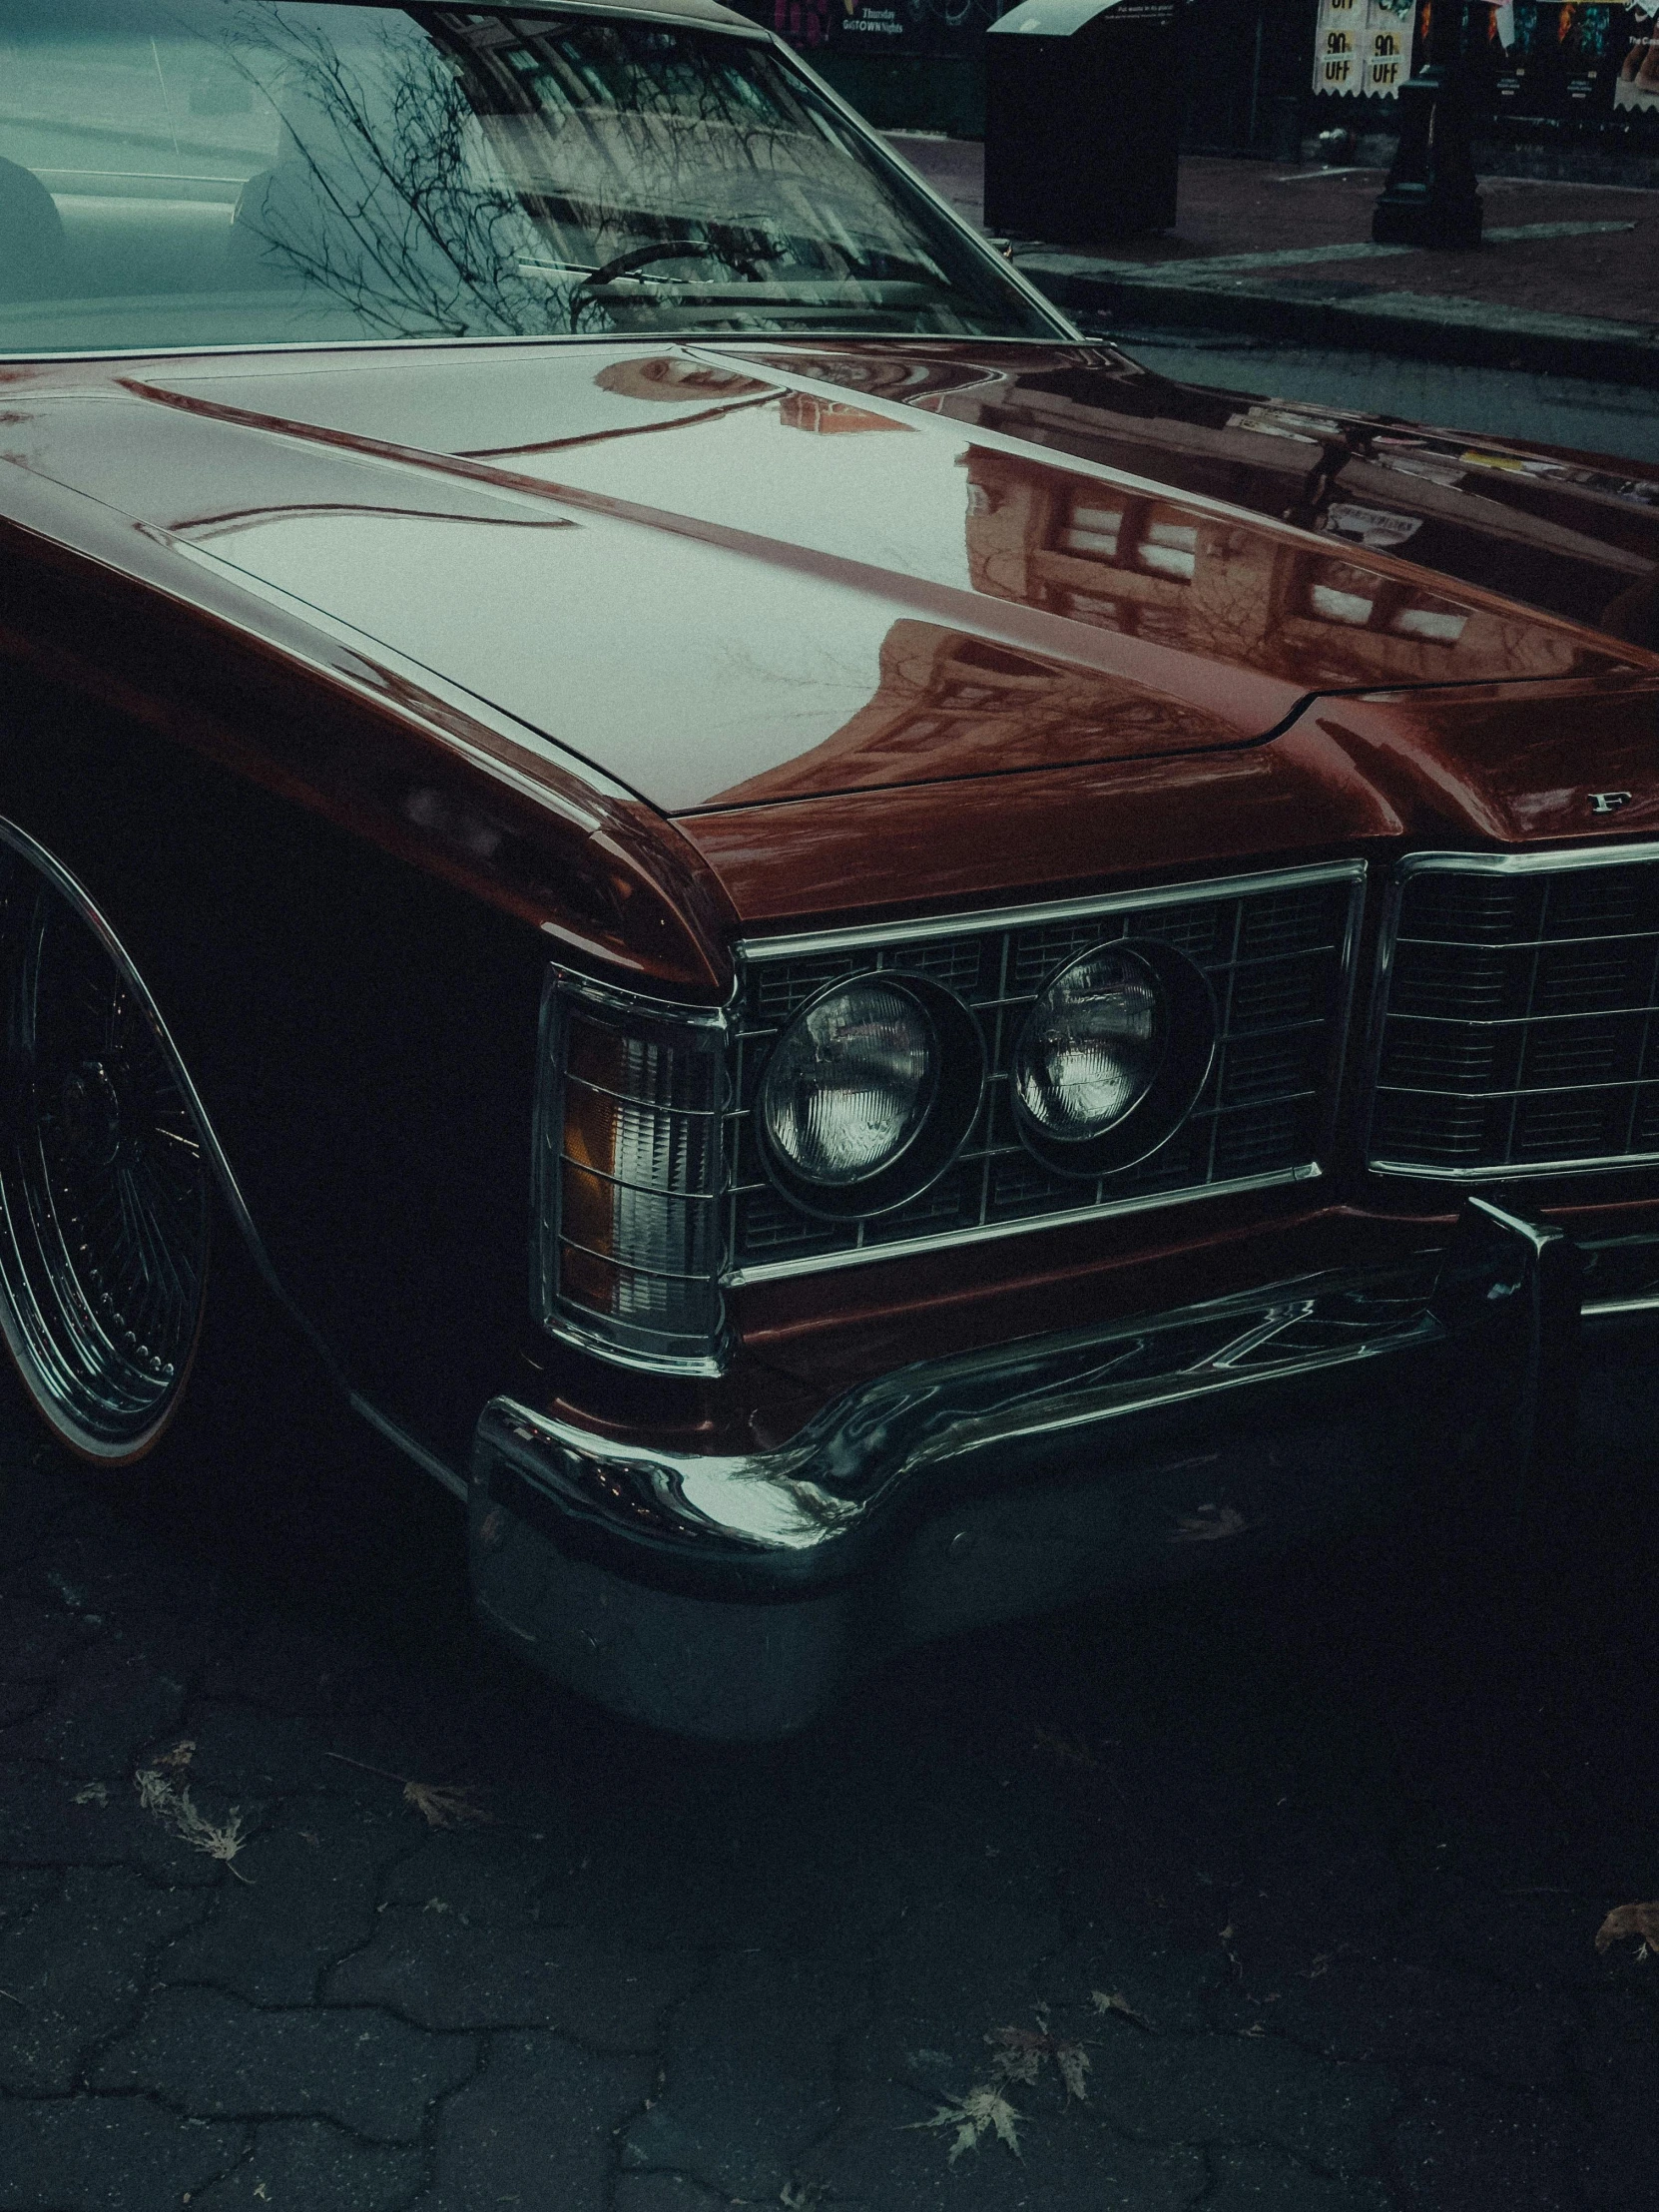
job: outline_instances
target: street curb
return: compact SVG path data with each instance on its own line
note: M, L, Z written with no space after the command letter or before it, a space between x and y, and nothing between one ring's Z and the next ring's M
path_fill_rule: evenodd
M1659 331L1650 325L1496 307L1470 299L1345 287L1315 294L1303 286L1237 277L1197 281L1136 276L1119 265L1091 264L1080 256L1036 250L1016 253L1019 270L1068 313L1149 327L1235 332L1301 347L1358 349L1467 366L1514 368L1659 389Z

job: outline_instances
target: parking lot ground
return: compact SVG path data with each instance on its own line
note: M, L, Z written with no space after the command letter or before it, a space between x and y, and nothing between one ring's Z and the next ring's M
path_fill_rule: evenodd
M361 1434L320 1419L279 1477L224 1440L167 1469L95 1479L46 1445L0 1381L0 2208L12 2212L162 2212L162 2207L692 2212L734 2204L975 2212L1580 2212L1651 2207L1659 2164L1659 1960L1594 1938L1608 1909L1659 1893L1652 1571L1658 1462L1641 1393L1593 1378L1573 1514L1545 1547L1517 1551L1505 1503L1456 1502L1451 1469L1426 1468L1420 1509L1340 1545L924 1650L868 1681L810 1736L759 1751L697 1747L626 1727L564 1697L469 1629L455 1505Z

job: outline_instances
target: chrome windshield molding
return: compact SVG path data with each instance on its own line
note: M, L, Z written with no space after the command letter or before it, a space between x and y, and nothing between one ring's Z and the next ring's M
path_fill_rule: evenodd
M729 1344L722 1292L720 1221L721 1179L721 1114L725 1101L728 1018L726 1008L681 1004L606 984L558 964L548 969L541 1007L536 1106L533 1121L531 1281L532 1311L548 1334L591 1356L638 1373L714 1380L726 1372ZM675 1208L708 1206L708 1273L698 1275L648 1265L637 1253L617 1248L603 1255L564 1230L566 1153L569 1024L574 1011L585 1007L637 1037L657 1037L709 1061L712 1105L705 1117L689 1106L639 1103L640 1109L683 1120L707 1118L712 1125L705 1152L712 1183L705 1189L638 1184L590 1159L581 1164L589 1177L633 1198L640 1217L655 1203L670 1217ZM706 1327L663 1328L581 1307L565 1291L563 1256L571 1252L612 1272L674 1285L689 1306L700 1296L706 1310ZM637 1103L580 1083L576 1084L625 1105Z
M175 366L197 361L279 355L321 355L481 348L611 346L629 342L627 334L545 332L530 334L423 335L412 337L381 336L342 339L198 342L185 345L66 349L0 353L0 365L23 368L84 361L164 362ZM844 327L818 331L793 327L787 332L754 334L771 342L821 344L837 340L931 346L959 345L964 341L947 333L922 333L876 328L849 333ZM1069 329L1062 335L992 333L972 336L972 346L1116 348L1112 340L1075 335ZM656 346L711 347L727 355L743 350L740 338L695 329L662 332ZM1092 464L1067 457L1067 466L1087 470ZM845 387L836 387L836 396L846 398Z
M1343 880L1358 884L1364 880L1367 862L1359 859L1217 878L1199 879L1009 908L981 909L882 924L832 929L786 937L753 937L742 940L736 950L747 964L935 939L1109 914L1127 909L1145 909Z
M1427 1181L1455 1188L1659 1167L1659 1148L1560 1156L1473 1166L1415 1161L1391 1156L1378 1142L1377 1127L1386 1035L1406 890L1415 878L1434 873L1495 878L1570 874L1615 867L1659 863L1659 840L1617 842L1610 839L1587 845L1508 852L1442 850L1407 853L1396 862L1386 886L1380 929L1365 1059L1366 1119L1364 1150L1368 1172L1382 1178ZM1557 1085L1558 1096L1629 1089L1628 1081ZM1485 948L1500 951L1528 949L1537 939L1493 940ZM1544 1017L1507 1017L1506 1027L1535 1019L1567 1020L1577 1018L1572 1012ZM1453 1106L1472 1094L1447 1091L1439 1093ZM1548 1096L1550 1091L1541 1086L1525 1095ZM1610 942L1624 933L1608 932ZM1591 1019L1598 1008L1583 1011Z
M1004 1241L1008 1238L1220 1198L1235 1197L1324 1180L1326 1171L1319 1163L1310 1163L1286 1171L1167 1193L1154 1193L1021 1220L987 1225L982 1228L771 1263L757 1263L728 1270L724 1280L732 1288L880 1262L909 1259L935 1252Z

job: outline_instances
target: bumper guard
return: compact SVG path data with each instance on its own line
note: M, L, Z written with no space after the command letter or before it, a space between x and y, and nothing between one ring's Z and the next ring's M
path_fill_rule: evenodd
M777 1450L712 1456L621 1443L497 1397L476 1428L468 1514L472 1572L480 1612L548 1673L598 1702L678 1733L767 1739L804 1726L852 1675L888 1653L962 1628L1059 1606L1120 1582L1174 1576L1224 1554L1290 1542L1397 1498L1434 1444L1495 1432L1527 1486L1564 1450L1574 1414L1579 1308L1578 1254L1568 1236L1480 1198L1466 1200L1451 1245L1405 1266L1330 1271L1169 1314L1022 1342L899 1370L843 1394Z

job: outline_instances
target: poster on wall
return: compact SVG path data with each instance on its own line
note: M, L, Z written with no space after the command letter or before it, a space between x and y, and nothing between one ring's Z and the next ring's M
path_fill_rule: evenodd
M1629 17L1628 34L1615 88L1615 107L1622 110L1645 111L1659 119L1659 0L1653 10L1632 8L1627 11Z
M1603 5L1599 0L1516 0L1491 8L1485 59L1493 109L1518 118L1557 123L1608 122L1617 111L1659 110L1659 60L1656 56L1654 13L1649 7Z
M1598 0L1477 0L1470 8L1472 49L1481 105L1490 112L1548 124L1598 123L1644 115L1659 119L1659 0L1621 6ZM1426 9L1415 0L1319 0L1313 88L1317 95L1339 98L1394 98L1419 57Z
M832 46L847 51L935 58L961 55L976 51L987 25L1002 11L997 0L774 0L772 27L792 45L804 51Z
M1652 10L1633 7L1626 11L1629 19L1615 92L1615 109L1630 111L1643 111L1659 119L1659 0Z
M1393 98L1409 73L1415 0L1320 0L1315 46L1314 91L1324 96Z

